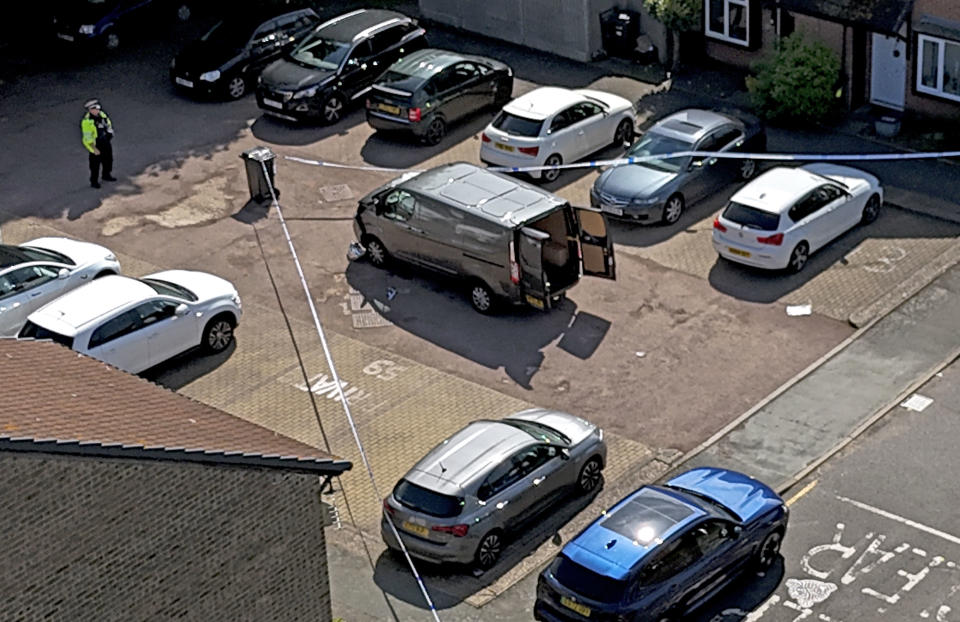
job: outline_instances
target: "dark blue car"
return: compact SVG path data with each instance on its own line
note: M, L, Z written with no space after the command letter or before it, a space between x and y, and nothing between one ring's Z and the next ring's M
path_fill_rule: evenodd
M678 620L705 602L746 568L764 568L775 562L787 526L788 510L781 497L763 483L743 474L719 468L699 468L675 477L663 486L646 486L628 496L600 516L569 543L539 577L535 610L535 619L548 622L585 621L628 622Z

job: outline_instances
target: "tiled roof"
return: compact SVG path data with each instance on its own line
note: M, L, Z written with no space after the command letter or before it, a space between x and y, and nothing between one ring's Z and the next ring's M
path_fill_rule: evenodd
M196 401L49 341L22 341L0 338L0 448L176 460L288 469L325 474L340 473L352 465L310 446Z
M776 0L777 5L787 9L843 23L860 25L874 31L891 34L895 34L902 25L912 10L913 0Z

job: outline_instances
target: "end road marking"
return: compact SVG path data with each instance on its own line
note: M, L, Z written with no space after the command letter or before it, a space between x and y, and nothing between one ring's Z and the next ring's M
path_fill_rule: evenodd
M955 544L960 544L960 537L955 536L917 522L855 500L841 496L836 496L837 499L874 514L884 517L925 532Z
M818 480L816 479L809 483L789 499L785 502L787 506L792 506L795 502L808 493L818 484Z

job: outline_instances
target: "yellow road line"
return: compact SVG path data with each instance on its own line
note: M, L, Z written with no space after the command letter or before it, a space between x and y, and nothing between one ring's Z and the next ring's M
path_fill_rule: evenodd
M818 484L818 480L813 480L785 502L787 506L791 506L798 500L809 492Z

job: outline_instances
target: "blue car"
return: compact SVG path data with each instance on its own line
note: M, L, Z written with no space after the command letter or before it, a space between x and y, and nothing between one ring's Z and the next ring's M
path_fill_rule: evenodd
M617 503L571 540L539 577L534 618L544 622L591 621L627 622L679 620L713 596L746 568L766 568L776 560L788 520L788 509L779 495L766 485L746 475L720 468L698 468L677 476L662 486L645 486Z

